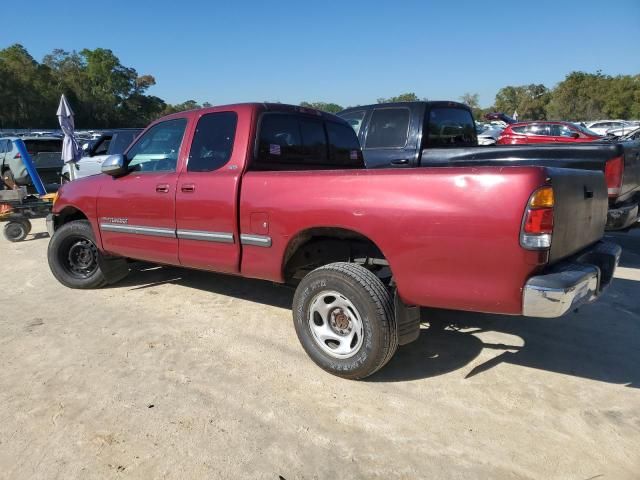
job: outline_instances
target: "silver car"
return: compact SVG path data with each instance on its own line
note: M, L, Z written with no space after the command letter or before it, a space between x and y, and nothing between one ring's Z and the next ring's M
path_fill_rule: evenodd
M75 178L77 179L101 173L101 168L102 164L107 157L114 154L122 154L143 129L119 129L105 132L76 164ZM65 164L62 170L62 182L67 182L71 178L69 164Z

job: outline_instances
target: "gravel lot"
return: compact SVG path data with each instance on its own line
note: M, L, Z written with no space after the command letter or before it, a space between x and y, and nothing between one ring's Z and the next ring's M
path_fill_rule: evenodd
M2 293L0 320L0 479L43 478L242 478L291 479L316 478L415 478L638 479L640 472L640 231L613 236L625 249L618 278L601 301L563 319L549 320L424 311L424 320L432 322L417 342L401 350L387 367L367 381L345 381L323 372L306 357L296 338L290 314L291 290L273 284L193 271L139 265L122 284L98 291L72 291L55 282L46 263L47 240L43 221L36 221L28 241L13 245L0 238L0 286Z

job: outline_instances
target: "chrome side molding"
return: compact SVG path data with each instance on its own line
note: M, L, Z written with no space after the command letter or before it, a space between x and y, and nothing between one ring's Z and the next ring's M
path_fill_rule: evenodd
M105 223L100 223L101 230L106 231L126 233L140 235L156 236L161 237L176 238L176 233L174 229L155 227L151 227L128 225Z
M249 245L263 247L271 247L272 243L271 237L262 235L244 234L240 234L240 240L242 245Z
M195 240L215 242L224 243L234 243L234 237L233 233L221 232L200 231L196 230L188 230L178 229L176 233L177 233L177 238L182 239Z

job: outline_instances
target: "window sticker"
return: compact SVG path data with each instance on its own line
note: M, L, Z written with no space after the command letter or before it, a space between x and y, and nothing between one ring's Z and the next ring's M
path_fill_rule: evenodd
M270 144L269 149L269 153L272 155L281 155L281 149L280 145L276 144Z

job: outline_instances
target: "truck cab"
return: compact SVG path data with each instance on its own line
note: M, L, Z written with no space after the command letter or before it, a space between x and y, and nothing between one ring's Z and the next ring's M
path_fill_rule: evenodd
M461 103L448 101L435 101L431 102L401 102L390 104L377 104L350 108L338 113L340 117L347 121L355 130L361 143L367 168L384 168L388 167L399 168L416 167L420 165L420 154L422 149L429 148L462 147L473 147L478 145L474 117L469 107Z

